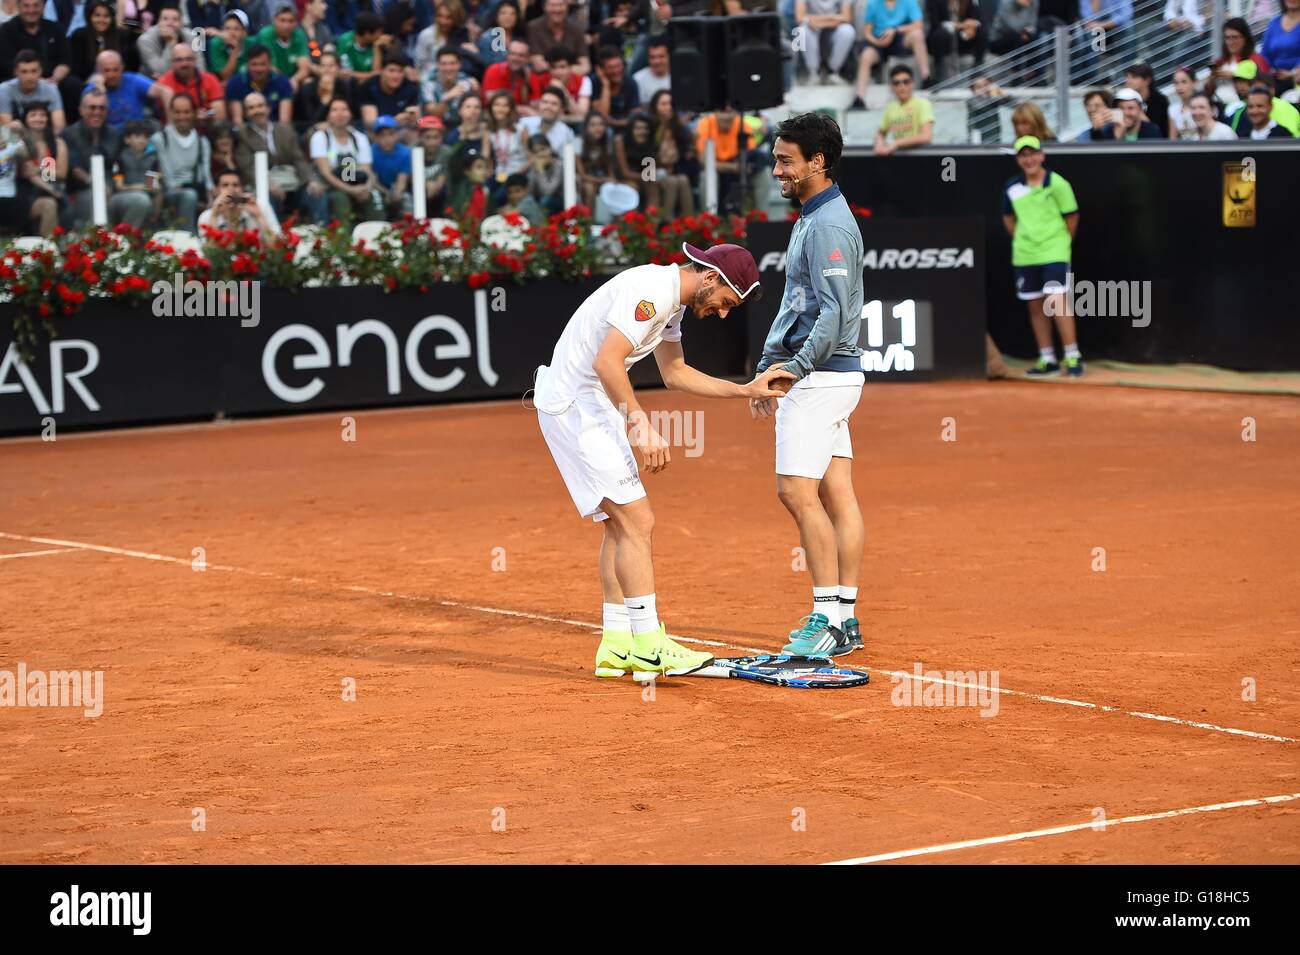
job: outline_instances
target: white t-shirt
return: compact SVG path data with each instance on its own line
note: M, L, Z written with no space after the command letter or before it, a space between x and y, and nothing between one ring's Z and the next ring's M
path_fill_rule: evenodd
M18 175L21 162L21 153L24 148L21 141L17 139L15 134L9 131L8 135L16 138L6 142L0 140L0 198L12 198L16 196Z
M338 167L341 158L349 156L353 157L358 165L370 165L374 161L370 143L366 135L348 127L350 135L345 142L340 142L335 136L332 129L317 130L310 139L310 158L314 160L320 158L327 158L332 169Z
M624 363L627 369L654 351L662 341L677 342L682 338L681 323L685 308L680 302L680 267L649 264L628 269L606 282L586 299L570 319L554 350L550 365L538 369L534 402L538 409L551 414L560 414L577 399L593 399L609 405L609 399L593 366L597 354L610 332L622 333L635 347Z
M637 86L642 109L648 109L651 100L655 94L661 90L671 90L671 75L663 76L656 76L647 65L633 74L632 79Z
M1197 138L1196 127L1189 110L1176 96L1169 104L1168 115L1177 135L1178 139L1188 140Z
M1200 141L1223 141L1237 139L1238 137L1236 133L1232 128L1221 122L1215 122L1208 134L1202 135L1197 129L1196 134L1189 138Z
M562 154L565 143L574 142L577 148L577 137L572 128L562 120L557 120L551 128L544 133L549 141L558 159ZM520 118L519 125L526 145L528 138L541 131L542 117L536 115Z

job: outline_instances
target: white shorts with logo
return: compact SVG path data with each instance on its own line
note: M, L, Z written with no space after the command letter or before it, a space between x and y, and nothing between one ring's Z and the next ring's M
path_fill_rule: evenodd
M576 399L565 411L554 414L538 409L538 418L542 433L573 501L582 517L602 521L608 517L599 507L605 498L617 504L628 504L646 496L622 417L613 406L596 398Z
M849 424L849 419L859 401L864 380L862 372L815 371L797 382L786 396L778 400L776 416L776 474L819 479L824 478L833 457L853 458Z

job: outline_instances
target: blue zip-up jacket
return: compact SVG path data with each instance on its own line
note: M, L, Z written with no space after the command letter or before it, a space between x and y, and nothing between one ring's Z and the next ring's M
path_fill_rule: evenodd
M767 337L758 371L780 362L800 379L815 371L861 371L860 325L864 298L862 277L863 243L855 217L836 184L805 202L800 218L795 222L785 261L786 284L778 314Z

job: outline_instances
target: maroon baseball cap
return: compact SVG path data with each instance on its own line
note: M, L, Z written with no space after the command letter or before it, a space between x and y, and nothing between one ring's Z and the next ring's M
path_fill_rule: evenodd
M757 301L761 296L760 275L756 264L749 250L734 244L721 244L702 250L688 243L683 243L683 251L692 261L717 271L732 290L744 301Z

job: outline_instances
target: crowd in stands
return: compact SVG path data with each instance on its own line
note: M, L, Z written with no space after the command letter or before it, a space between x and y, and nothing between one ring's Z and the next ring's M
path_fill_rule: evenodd
M302 221L397 219L413 210L412 148L423 147L427 215L477 216L514 212L537 224L564 205L562 152L574 144L580 202L613 213L639 207L661 217L691 214L699 205L701 158L710 140L717 154L722 208L741 209L740 173L758 171L767 124L730 108L696 116L674 109L666 31L674 7L662 0L239 0L0 0L0 229L43 234L87 225L92 217L91 156L106 160L109 221L137 226L193 229L215 218L275 232L287 216ZM267 152L269 204L253 202L254 155ZM737 15L755 6L728 0L687 12Z
M853 108L862 108L874 69L897 55L912 59L887 70L892 94L874 143L878 155L927 144L933 136L933 110L921 92L964 54L978 61L1015 50L1063 24L1106 33L1113 52L1131 42L1133 17L1164 8L1159 28L1181 36L1188 65L1160 78L1142 61L1130 66L1123 89L1088 92L1086 140L1268 138L1300 135L1295 75L1300 62L1300 0L1277 0L1277 13L1258 31L1260 0L1247 19L1229 19L1211 63L1207 16L1195 0L865 0L566 0L0 0L0 230L41 233L86 226L92 217L91 156L106 160L108 218L135 226L197 228L203 217L246 221L273 233L286 216L307 222L399 218L413 209L412 148L422 146L427 214L461 216L516 212L535 223L563 206L562 151L574 144L580 201L607 215L639 207L661 217L689 214L701 205L701 157L711 140L718 166L720 206L735 211L746 205L745 179L764 180L766 123L730 108L695 116L674 108L666 24L673 15L732 15L776 9L790 28L784 41L787 89L796 70L813 82L856 84ZM986 79L976 79L968 106L971 131L984 141L997 140L1006 94ZM1037 107L1025 102L1013 111L1015 133L1055 139ZM267 152L269 203L253 203L254 155ZM1158 88L1171 80L1177 99L1171 103Z
M1165 76L1157 76L1148 62L1130 60L1120 89L1098 86L1087 91L1083 102L1090 126L1074 139L1083 143L1162 139L1187 141L1300 137L1300 87L1296 83L1300 60L1300 0L1275 0L1278 11L1256 37L1246 17L1226 20L1217 52L1209 47L1208 18L1195 0L1166 0L1162 28L1188 35L1187 42L1174 46L1177 65ZM1133 21L1133 4L1126 0L1080 0L1081 9L1093 8L1093 17L1064 21L1057 15L1042 15L1047 0L1001 0L987 49L1003 54L1068 21L1106 31ZM998 142L1006 138L1001 128L1002 110L1013 106L1011 139L1030 134L1045 142L1057 139L1034 102L1016 102L985 75L974 76L967 105L969 135L974 142ZM901 63L889 71L894 97L886 108L875 147L882 154L931 142L934 112L928 100L913 89L914 70ZM960 37L964 0L953 0L954 34ZM866 71L859 71L859 95L865 92ZM915 56L924 83L926 59ZM1116 21L1107 11L1112 6L1122 9ZM880 58L866 49L863 55L875 62ZM1136 49L1118 42L1114 50ZM898 6L916 0L892 0ZM1172 98L1160 90L1172 88Z

